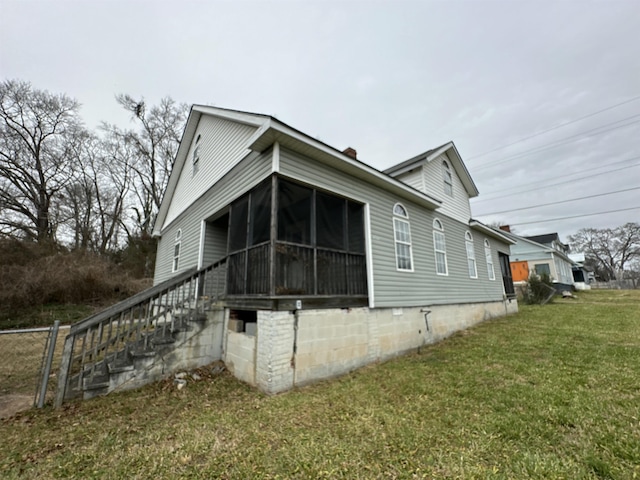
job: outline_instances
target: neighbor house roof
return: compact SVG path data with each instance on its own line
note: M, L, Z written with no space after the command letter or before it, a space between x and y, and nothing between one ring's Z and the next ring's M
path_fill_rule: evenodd
M517 235L511 232L501 231L504 235L516 241L515 243L522 242L530 245L541 250L546 253L551 253L559 256L569 263L574 264L575 262L565 253L554 248L548 246L539 242L532 240L533 237L525 237Z
M256 127L256 131L248 141L246 147L251 150L259 152L263 151L277 141L282 146L298 151L338 170L353 175L381 188L428 208L435 209L441 205L443 201L416 189L394 178L385 172L380 171L292 127L269 115L246 112L202 105L193 105L190 112L174 162L172 172L155 222L153 234L159 235L167 215L169 206L177 185L179 174L184 165L200 119L204 114Z
M555 240L564 247L568 249L568 245L564 244L560 239L558 233L551 233L547 234L543 234L541 235L522 237L535 242L542 244L552 244Z

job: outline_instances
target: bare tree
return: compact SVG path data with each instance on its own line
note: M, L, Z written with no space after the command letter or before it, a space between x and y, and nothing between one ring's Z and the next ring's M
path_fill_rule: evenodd
M74 180L65 186L65 194L61 209L66 213L64 225L69 232L68 236L73 238L73 248L91 250L101 254L117 249L120 245L124 219L124 211L126 207L132 178L131 169L132 152L127 150L127 145L121 143L108 133L103 139L87 132L75 153L80 168Z
M132 207L134 221L139 234L150 234L166 188L189 109L185 104L179 104L169 97L162 99L159 105L148 108L143 99L137 100L128 95L122 94L116 97L119 104L130 113L138 125L138 130L121 130L114 126L103 125L104 128L120 138L123 145L133 148L135 154L131 167L133 171L133 191L135 195L135 201ZM132 236L135 232L129 232Z
M54 241L58 218L57 199L74 174L74 160L72 152L82 130L82 124L78 114L79 102L63 94L56 95L46 91L34 89L29 82L8 80L0 83L0 232L6 235L35 240L41 243Z
M616 278L623 279L622 274L632 263L640 258L640 224L631 222L612 229L598 229L588 228L580 230L574 235L568 237L573 251L584 252L587 256L596 260L608 273L610 278Z

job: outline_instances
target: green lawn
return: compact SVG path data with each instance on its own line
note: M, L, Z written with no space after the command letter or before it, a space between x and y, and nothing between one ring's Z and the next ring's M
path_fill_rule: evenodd
M167 382L82 403L72 403L60 410L30 411L0 424L0 478L335 478L504 478L625 479L640 478L640 291L592 291L545 306L521 306L521 314L488 322L417 353L379 365L368 367L345 377L269 398L225 375L209 375L179 391Z

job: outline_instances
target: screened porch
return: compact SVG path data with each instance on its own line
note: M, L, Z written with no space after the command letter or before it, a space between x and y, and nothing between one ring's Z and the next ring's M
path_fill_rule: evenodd
M230 306L284 310L303 308L367 306L367 278L365 248L364 205L336 195L274 175L230 205L228 217L227 252L227 278L226 301Z

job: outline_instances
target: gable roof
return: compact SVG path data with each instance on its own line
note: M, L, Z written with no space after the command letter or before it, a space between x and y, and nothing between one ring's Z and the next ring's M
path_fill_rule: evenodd
M560 239L558 233L551 233L547 234L532 236L523 237L529 240L542 244L550 244L556 241L565 247L568 247Z
M523 237L510 232L500 230L504 235L516 241L514 243L522 242L530 245L541 250L546 253L550 253L558 255L566 261L572 264L576 263L565 253L556 249L543 244L532 239L536 237ZM543 237L546 235L540 235Z
M246 148L260 153L277 141L280 145L302 153L334 168L362 179L369 183L430 209L435 209L441 205L442 201L416 189L330 146L278 120L272 116L202 105L193 105L190 112L173 165L172 172L154 226L153 235L160 235L181 171L185 164L190 146L193 140L200 119L204 114L256 127L256 131L247 142Z
M470 219L469 223L470 227L480 231L493 238L501 241L510 245L516 244L518 242L516 240L506 235L506 233L501 230L488 226L479 221L474 219Z
M470 198L478 196L479 192L468 171L454 143L451 141L436 148L422 153L410 159L384 170L385 174L395 177L414 169L434 160L443 154L446 154L458 176L463 184Z

